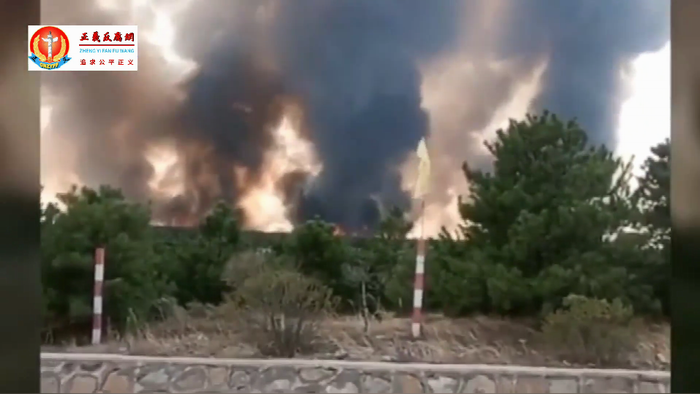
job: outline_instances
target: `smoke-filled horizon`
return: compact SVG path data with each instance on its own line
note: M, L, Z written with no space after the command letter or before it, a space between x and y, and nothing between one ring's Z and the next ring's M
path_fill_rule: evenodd
M636 55L660 49L669 39L669 2L662 0L577 1L541 0L417 1L323 0L212 0L185 3L169 16L174 28L173 45L165 50L157 38L144 43L145 32L162 30L163 5L101 8L92 0L42 3L44 24L139 24L141 38L138 73L42 73L45 104L51 107L51 119L43 138L42 183L54 178L90 185L108 184L122 188L130 199L153 201L156 219L169 222L178 217L184 223L205 213L220 198L242 208L250 227L269 230L280 217L292 224L317 215L351 230L375 226L383 206L410 207L410 155L422 137L427 137L436 167L431 200L436 218L463 188L457 175L462 161L485 167L490 163L480 144L506 118L519 111L549 109L565 118L576 117L589 133L590 141L615 147L616 116L625 97L624 69ZM186 59L196 67L183 81L170 74L182 66L171 57Z

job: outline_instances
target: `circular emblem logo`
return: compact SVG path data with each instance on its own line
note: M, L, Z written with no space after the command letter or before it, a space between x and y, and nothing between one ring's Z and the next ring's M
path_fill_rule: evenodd
M65 32L58 28L53 26L46 26L37 30L32 36L29 43L29 50L33 56L29 56L39 67L50 70L58 68L71 59L67 57L70 46L69 40Z

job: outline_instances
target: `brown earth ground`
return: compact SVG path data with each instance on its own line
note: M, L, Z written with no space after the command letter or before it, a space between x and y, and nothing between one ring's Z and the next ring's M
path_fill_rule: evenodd
M321 324L321 336L324 340L324 350L314 354L299 356L304 358L410 362L480 364L505 364L531 366L585 367L616 367L620 368L670 370L670 326L665 323L645 323L636 329L639 339L637 348L614 365L585 365L568 361L557 356L531 322L485 317L450 319L439 316L427 316L424 328L424 339L414 341L410 337L410 319L385 316L369 322L369 328L360 317L345 317L329 319ZM242 328L237 329L230 321L210 316L189 315L152 325L127 338L111 338L99 346L79 346L68 344L60 346L45 346L43 351L78 352L94 352L160 356L182 356L228 358L261 358L254 344L247 343Z

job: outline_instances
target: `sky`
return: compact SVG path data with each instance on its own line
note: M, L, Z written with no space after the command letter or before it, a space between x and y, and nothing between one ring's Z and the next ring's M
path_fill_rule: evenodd
M617 154L628 159L634 158L635 168L638 172L644 160L649 154L649 149L665 139L671 137L671 105L670 96L671 92L670 83L671 78L670 65L671 46L669 41L660 51L640 55L632 63L630 76L632 80L630 97L624 102L619 115L617 132L618 140Z

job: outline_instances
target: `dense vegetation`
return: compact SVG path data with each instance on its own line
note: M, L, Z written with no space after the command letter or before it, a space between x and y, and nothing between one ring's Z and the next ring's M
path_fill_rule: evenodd
M491 314L535 316L568 307L573 296L610 301L619 309L645 315L668 314L670 266L669 257L669 140L657 145L645 165L644 176L632 182L631 168L604 147L590 147L584 131L574 122L563 122L547 113L512 122L487 146L495 161L489 171L472 169L465 163L463 170L470 187L470 198L462 200L459 207L463 220L459 237L444 232L438 239L431 240L427 259L427 309L452 315ZM252 258L249 251L260 246L241 231L238 212L221 202L195 231L164 231L151 227L149 206L126 201L118 190L104 186L96 190L75 188L57 197L65 209L49 203L42 208L42 268L46 332L90 324L92 314L93 256L96 246L106 247L105 314L111 328L124 331L137 324L163 318L168 305L219 304L235 295L236 303L249 306L274 293L278 282L288 297L290 282L311 290L338 311L371 313L382 308L404 313L411 309L415 245L405 238L411 227L400 210L390 211L373 238L355 241L335 236L333 225L312 219L288 235L270 240L266 253ZM243 281L261 263L265 280ZM294 306L303 305L296 294ZM239 289L254 289L246 295ZM334 302L325 297L333 293Z

